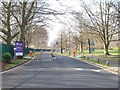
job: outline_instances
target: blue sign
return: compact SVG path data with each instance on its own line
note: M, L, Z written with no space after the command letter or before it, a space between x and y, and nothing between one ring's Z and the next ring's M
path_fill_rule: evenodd
M91 48L90 51L94 52L96 50L93 48Z
M90 45L93 46L95 45L93 40Z
M23 56L23 49L24 45L22 41L16 41L15 46L16 46L16 50L15 53L16 51L16 56Z

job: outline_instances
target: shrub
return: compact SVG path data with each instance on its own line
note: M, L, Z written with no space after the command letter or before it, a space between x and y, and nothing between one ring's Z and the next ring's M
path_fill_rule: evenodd
M4 63L8 63L12 58L11 54L9 53L4 53L2 57L2 62Z

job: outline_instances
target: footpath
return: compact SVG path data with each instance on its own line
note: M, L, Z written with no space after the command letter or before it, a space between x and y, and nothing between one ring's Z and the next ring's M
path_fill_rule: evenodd
M85 55L86 58L89 58L94 60L98 60L99 59L99 62L100 61L106 63L108 61L110 65L112 65L114 67L118 67L119 63L120 62L114 61L109 60L101 59L97 58L99 57L93 56L93 59L92 56L87 56ZM117 57L120 58L120 56Z

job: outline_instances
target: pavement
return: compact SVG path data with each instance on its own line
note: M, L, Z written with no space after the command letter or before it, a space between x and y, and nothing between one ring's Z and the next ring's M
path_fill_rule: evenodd
M56 57L54 58L50 57L50 53L45 52L36 56L35 58L26 64L24 64L20 66L19 67L8 71L4 73L2 73L2 88L14 88L12 89L19 88L118 88L118 76L100 68L93 66L75 59L64 56L59 55L55 55Z
M88 58L89 57L90 59L97 60L99 59L99 61L106 63L108 61L110 62L108 63L114 67L118 67L119 62L115 61L107 60L100 59L98 58L95 56L92 57L92 56L84 56ZM115 57L120 58L119 54L118 56Z

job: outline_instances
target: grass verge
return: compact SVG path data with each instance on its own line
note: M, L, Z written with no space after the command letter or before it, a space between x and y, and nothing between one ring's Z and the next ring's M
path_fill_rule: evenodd
M99 62L95 60L84 58L82 58L82 59L93 62L99 64L106 66L112 67L112 65L106 65L106 63L102 62L99 61Z
M14 60L11 60L11 62L7 64L5 69L8 69L14 67L27 61L34 56L38 55L39 53L40 52L36 52L31 55L28 54L23 57L29 57L31 58L26 58Z
M28 60L29 59L19 59L15 60L12 60L11 63L6 65L6 69L12 68L13 67L24 62Z

